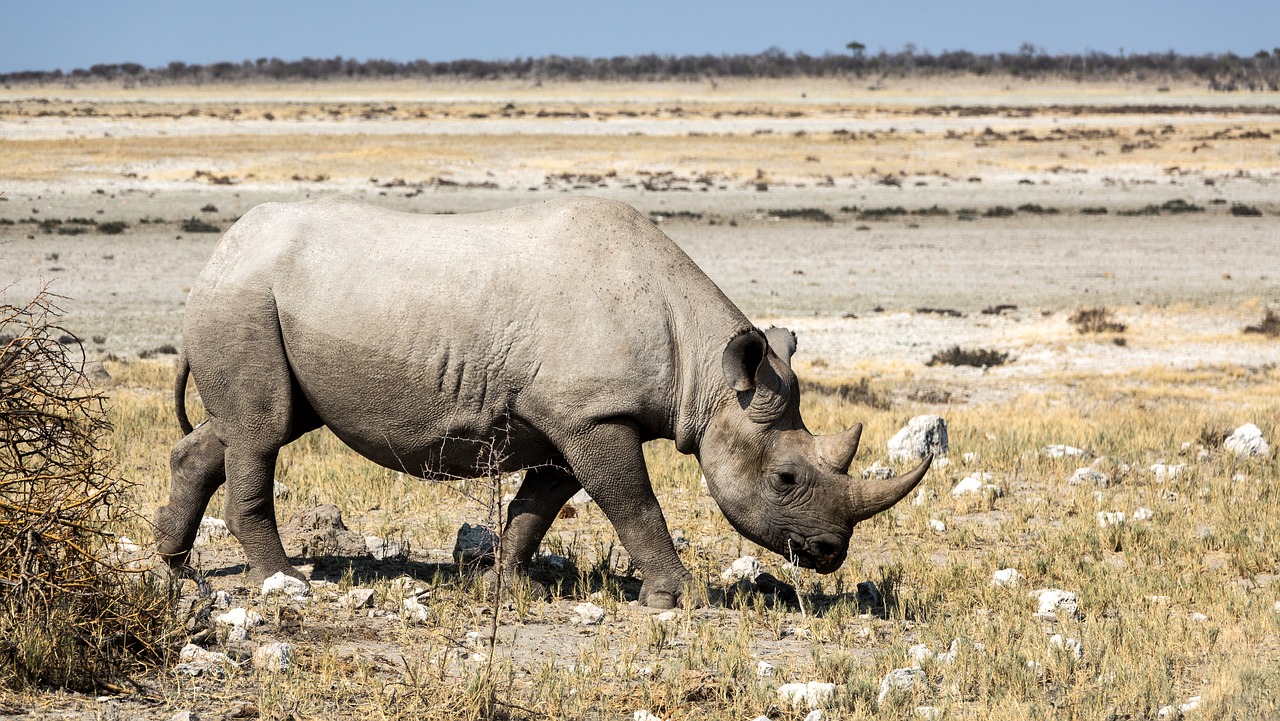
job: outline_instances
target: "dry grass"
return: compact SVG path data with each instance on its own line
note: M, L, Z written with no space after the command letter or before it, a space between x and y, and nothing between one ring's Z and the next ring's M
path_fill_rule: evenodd
M949 409L953 464L926 477L924 505L906 504L859 527L850 560L832 577L783 570L779 560L738 537L699 486L697 465L663 442L645 451L670 523L692 543L682 554L700 584L720 589L719 571L742 553L755 553L778 577L795 581L803 594L805 612L748 592L729 605L683 610L674 621L661 621L624 600L636 587L610 525L591 503L557 522L543 549L571 558L559 595L548 602L517 589L503 613L492 670L465 634L488 629L490 611L479 590L464 581L430 578L461 521L484 518L445 487L408 480L357 458L325 431L311 434L282 452L279 477L293 492L279 510L282 520L318 502L337 503L354 529L411 540L417 566L359 565L301 609L308 635L298 640L300 665L286 676L233 675L227 684L180 686L161 678L167 704L256 705L265 716L368 716L380 718L613 718L643 707L665 718L751 718L778 704L773 689L782 682L820 680L838 684L832 709L844 718L881 717L874 700L884 673L909 664L906 647L923 642L936 652L962 638L955 664L925 662L930 682L913 696L892 703L895 715L929 703L957 718L1152 717L1159 707L1200 695L1207 719L1275 713L1280 617L1275 608L1280 557L1266 540L1280 533L1276 456L1248 461L1210 447L1199 457L1198 440L1252 419L1273 439L1280 410L1280 370L1201 368L1193 371L1149 370L1113 378L1079 377L1073 395L1028 395L1009 403ZM138 502L150 509L165 496L164 456L177 435L166 400L168 363L153 361L116 365L112 409L120 463L146 481ZM867 424L857 468L885 458L884 441L915 412L909 407L880 409L814 393L802 409L814 430L829 432L856 418ZM1048 459L1039 449L1060 442L1106 457L1113 484L1104 490L1065 482L1081 461ZM406 626L394 612L402 590L391 582L406 569L429 591L430 624ZM1029 588L1058 587L1078 593L1082 617L1036 620ZM1003 498L955 499L948 493L955 480L976 470L993 473ZM374 618L338 609L333 599L354 583L376 588L383 612ZM589 597L609 613L603 627L569 626L569 607ZM852 590L863 580L874 580L885 597L883 608L860 606ZM1003 567L1016 567L1027 579L1016 590L991 587L991 573ZM1081 640L1080 660L1049 648L1053 632ZM1181 476L1160 483L1146 468L1156 462L1188 464ZM206 567L239 563L236 545L207 550ZM1124 511L1130 522L1102 529L1094 518L1098 511ZM1212 404L1179 393L1187 386L1218 389ZM777 677L757 678L758 659L781 666ZM1244 713L1234 700L1247 689L1256 703ZM1132 521L1136 507L1154 511L1149 521ZM960 463L963 452L977 452L981 460ZM942 534L929 528L931 519L946 523Z

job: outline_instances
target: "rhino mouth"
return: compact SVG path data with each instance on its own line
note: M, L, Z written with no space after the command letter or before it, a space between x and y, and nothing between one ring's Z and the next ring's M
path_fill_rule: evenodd
M814 570L822 574L832 573L840 568L847 556L848 541L832 534L826 534L805 538L792 533L787 542L787 547L783 555L789 558L797 565L803 568Z

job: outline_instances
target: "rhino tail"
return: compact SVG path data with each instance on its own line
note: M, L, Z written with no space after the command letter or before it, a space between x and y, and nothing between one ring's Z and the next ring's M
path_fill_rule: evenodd
M179 354L177 361L177 370L174 389L174 404L176 415L184 436L192 433L194 429L188 417L186 407L186 391L188 378L190 374L190 366L184 351Z

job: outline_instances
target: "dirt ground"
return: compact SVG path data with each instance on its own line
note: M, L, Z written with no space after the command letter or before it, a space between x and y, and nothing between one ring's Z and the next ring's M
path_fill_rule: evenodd
M1280 358L1275 342L1240 332L1280 303L1280 98L1146 87L915 82L871 91L863 84L813 81L638 86L341 84L228 88L11 87L0 91L0 301L23 302L43 283L63 297L64 325L95 358L131 360L166 345L180 346L184 298L219 234L256 204L348 193L383 206L417 213L470 213L580 193L620 199L650 215L752 319L799 332L798 368L807 379L832 383L869 378L898 400L934 409L1007 401L1024 394L1071 393L1079 378L1210 367L1269 368ZM550 649L565 659L600 641L574 627L548 625L537 636L510 630L512 655L533 669ZM1006 351L1012 360L994 369L924 365L935 353L956 346ZM1075 310L1106 306L1127 328L1123 338L1080 335L1068 320ZM348 645L395 666L396 645L382 640L397 623L384 617ZM70 717L107 717L71 699L60 702ZM780 657L804 652L779 636L771 650ZM349 517L352 527L376 528L378 515ZM125 717L160 718L155 711L124 705ZM225 717L235 717L235 699L212 704ZM230 571L214 585L234 590L239 578ZM215 565L236 568L233 547ZM113 220L126 224L116 235L101 232Z

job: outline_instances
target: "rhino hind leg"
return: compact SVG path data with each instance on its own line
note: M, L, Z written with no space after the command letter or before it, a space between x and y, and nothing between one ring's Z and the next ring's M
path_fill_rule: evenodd
M573 475L559 466L548 465L530 469L527 473L508 509L508 516L502 539L504 573L527 573L531 561L545 535L561 510L571 497L581 489L581 485Z
M209 424L203 424L176 444L171 454L170 464L172 477L168 504L157 508L155 532L159 554L172 566L177 567L185 563L192 547L207 505L213 494L225 481L224 458L225 449Z

